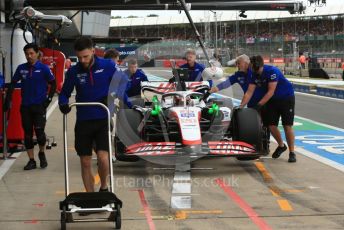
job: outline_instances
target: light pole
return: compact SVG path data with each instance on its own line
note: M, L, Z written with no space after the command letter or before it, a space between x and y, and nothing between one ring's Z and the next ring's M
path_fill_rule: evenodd
M217 20L217 13L216 11L212 11L212 10L210 11L214 14L215 24L215 54L217 54L218 48L217 40L218 36Z

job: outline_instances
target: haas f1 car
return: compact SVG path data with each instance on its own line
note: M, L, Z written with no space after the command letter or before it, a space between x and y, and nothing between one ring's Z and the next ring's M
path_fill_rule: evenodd
M138 98L133 100L133 109L118 109L116 117L116 128L114 141L116 158L120 161L136 161L140 158L152 161L158 159L157 163L174 165L178 163L178 159L188 159L192 160L207 156L214 157L235 157L240 160L253 160L267 154L269 150L267 131L262 124L261 118L256 110L248 108L241 109L233 107L231 99L225 98L209 98L209 81L195 82L184 82L181 76L177 81L172 83L164 82L142 82L141 90L146 99ZM149 93L151 99L146 98Z

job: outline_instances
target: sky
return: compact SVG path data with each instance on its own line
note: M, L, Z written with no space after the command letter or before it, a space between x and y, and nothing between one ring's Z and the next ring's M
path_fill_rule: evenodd
M156 14L160 16L178 16L179 14L179 12L170 10L171 11L112 11L112 16L117 16L126 17L134 15L135 16L140 17L144 17L150 14ZM339 5L338 1L339 2L341 2L344 0L327 0L327 6ZM204 11L191 11L191 15L194 16L202 16L204 15ZM221 11L216 11L219 13L221 13ZM305 2L305 0L302 1Z

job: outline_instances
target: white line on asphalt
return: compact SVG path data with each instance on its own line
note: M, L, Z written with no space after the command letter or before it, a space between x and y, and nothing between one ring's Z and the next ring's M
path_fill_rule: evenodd
M299 92L295 92L295 94L300 95L311 97L313 97L325 99L335 101L342 103L344 103L344 99L335 98L331 97L322 96L320 95L310 94Z
M344 172L344 165L341 164L324 157L321 156L313 153L302 148L298 147L296 147L295 150L303 155L318 161L321 163L325 164L334 168L342 172Z
M12 155L14 158L15 159L10 159L4 160L0 167L0 181L3 177L8 171L14 163L16 159L17 158L23 153L21 152L17 152L19 153L15 153ZM46 116L47 118L48 119L54 110L57 106L58 105L58 101L57 99L49 109Z
M315 124L319 125L332 129L342 132L344 132L344 129L337 127L329 125L319 122L306 118L299 116L294 116L297 118L303 119L303 120L314 123Z

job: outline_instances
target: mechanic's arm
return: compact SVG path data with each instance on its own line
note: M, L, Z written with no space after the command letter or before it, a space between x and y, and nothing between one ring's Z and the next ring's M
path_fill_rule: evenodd
M268 86L268 90L264 97L258 102L258 105L261 106L265 105L271 98L273 96L277 86L277 82L269 82Z
M128 86L128 79L127 75L120 70L121 69L116 68L111 80L109 91L112 93L110 94L120 99L121 100L130 108L132 107L132 104L127 94Z
M56 80L50 69L47 67L46 71L47 71L46 75L46 79L50 88L48 94L48 96L45 102L44 103L45 108L47 108L51 102L54 95L56 91Z
M65 114L67 114L71 109L68 104L69 103L69 99L73 90L74 90L75 84L75 79L73 75L70 70L72 69L69 69L66 74L66 77L64 82L58 99L59 103L59 107L61 112Z
M249 84L249 85L248 89L244 95L240 105L240 108L244 108L250 100L255 90L256 86L255 84Z
M212 93L215 93L222 90L230 87L237 82L236 79L237 79L235 75L233 75L229 77L228 76L227 80L226 80L222 82L216 86L212 87L210 91L208 92Z

